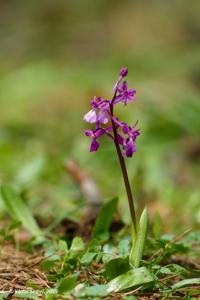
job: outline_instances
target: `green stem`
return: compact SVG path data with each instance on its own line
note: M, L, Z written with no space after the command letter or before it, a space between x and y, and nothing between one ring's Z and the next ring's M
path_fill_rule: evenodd
M136 225L136 217L134 203L132 192L130 186L128 175L126 167L124 158L121 151L118 141L117 130L116 126L112 118L111 119L114 136L114 141L118 157L119 160L122 173L127 194L130 212L131 218L135 233L136 233L137 228ZM112 100L110 104L110 108L111 116L113 116L113 106L116 95L116 93L115 93Z

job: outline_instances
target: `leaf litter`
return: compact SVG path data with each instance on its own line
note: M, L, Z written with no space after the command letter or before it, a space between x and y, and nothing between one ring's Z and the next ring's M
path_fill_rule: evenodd
M36 287L39 289L46 288L50 288L51 284L48 280L45 272L41 270L40 265L44 258L42 254L43 251L39 250L33 254L29 254L23 251L17 250L15 246L10 243L1 247L0 258L1 261L0 266L0 283L1 291L13 291L13 294L17 290L23 290L29 287Z

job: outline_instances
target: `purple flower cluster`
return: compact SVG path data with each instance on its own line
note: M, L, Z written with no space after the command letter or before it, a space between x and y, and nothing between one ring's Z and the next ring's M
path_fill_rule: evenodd
M91 137L92 139L90 147L90 152L97 151L100 146L98 140L102 135L106 135L121 147L123 155L127 157L132 157L133 153L136 151L136 147L135 143L136 139L140 133L138 128L136 130L137 123L132 127L125 123L121 121L114 115L113 111L115 105L121 102L126 105L130 102L135 101L136 90L132 89L128 89L127 82L122 79L127 76L128 72L128 68L121 68L120 72L115 85L112 91L113 95L112 100L107 100L100 97L95 97L90 101L92 108L84 117L83 120L89 123L95 124L95 129L91 130L85 130L85 135Z

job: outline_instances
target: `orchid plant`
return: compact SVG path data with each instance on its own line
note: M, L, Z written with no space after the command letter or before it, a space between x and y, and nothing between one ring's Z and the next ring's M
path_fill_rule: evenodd
M145 207L138 223L136 219L135 205L130 185L125 162L125 158L131 158L136 151L136 142L137 138L140 134L140 131L137 126L139 121L135 122L133 126L131 126L121 120L115 115L114 110L115 106L122 103L126 106L135 100L136 93L136 89L129 89L126 80L124 80L128 73L128 68L122 68L119 73L119 75L112 90L112 97L110 101L101 97L95 97L90 101L92 108L84 117L83 120L89 123L94 124L94 128L89 130L84 131L85 135L91 138L90 152L94 152L98 150L100 146L99 142L99 138L105 135L112 141L114 142L120 165L122 173L127 194L132 224L132 245L129 262L134 267L138 267L141 259L145 242L147 227L147 212Z

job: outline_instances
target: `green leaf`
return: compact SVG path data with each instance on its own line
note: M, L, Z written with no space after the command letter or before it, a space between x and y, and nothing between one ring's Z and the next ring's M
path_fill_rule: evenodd
M144 248L146 239L148 222L148 217L147 210L146 207L143 211L138 224L137 233L136 238L135 236L135 232L133 232L132 236L132 245L130 254L129 259L130 265L135 268L138 268L143 255Z
M92 239L88 244L88 251L93 252L99 253L101 251L102 247L102 246L99 240L95 239Z
M108 232L111 224L112 222L113 215L117 207L118 202L118 198L114 198L104 204L103 205L101 208L95 224L94 226L93 233L93 237L102 239L102 237L104 238L108 236Z
M97 254L96 252L87 252L82 256L81 260L81 264L88 265L89 265Z
M71 290L76 286L77 282L77 276L75 273L74 275L70 275L65 278L61 280L57 288L59 293L63 293L67 292Z
M21 198L14 190L11 186L7 185L1 187L1 193L3 202L8 213L12 219L16 221L20 221L25 228L29 231L31 235L41 240L42 236L42 233L38 226L29 209L25 204Z
M116 277L121 274L126 272L130 269L128 257L124 258L119 257L109 260L109 262L105 264L105 273L109 280L110 280Z
M68 250L68 246L66 242L67 241L61 240L59 240L58 246L58 250L65 252L69 251Z
M54 267L55 263L55 261L49 260L45 260L47 261L43 261L41 264L41 268L45 271L48 271Z
M186 286L195 285L200 285L200 278L191 278L189 279L185 279L180 281L176 283L172 286L172 290L176 290L182 288Z
M85 284L81 284L79 285L78 285L74 293L75 298L77 299L81 298L86 299L90 299L90 297L103 297L108 295L107 288L108 290L108 285L102 284L104 285L101 285L97 284L93 286L88 286L90 287L83 285Z
M119 292L123 290L148 283L153 282L154 279L149 271L146 267L141 267L139 268L133 269L124 274L120 275L112 280L108 283L108 288L107 292L110 293L115 292Z
M176 275L174 274L180 274L184 276L188 275L187 274L187 270L183 267L176 264L171 264L169 265L161 267L159 265L158 268L159 273L168 275L172 274Z
M87 299L87 297L93 297L97 296L104 297L114 292L119 292L126 289L134 287L143 285L147 283L153 282L153 278L151 274L146 267L141 267L141 268L133 269L117 277L112 280L107 284L90 286L88 287L83 284L84 285L77 286L77 289L74 294L76 298L82 298Z
M77 253L83 251L85 249L85 245L81 237L75 237L72 242L70 249L70 252L75 253Z

